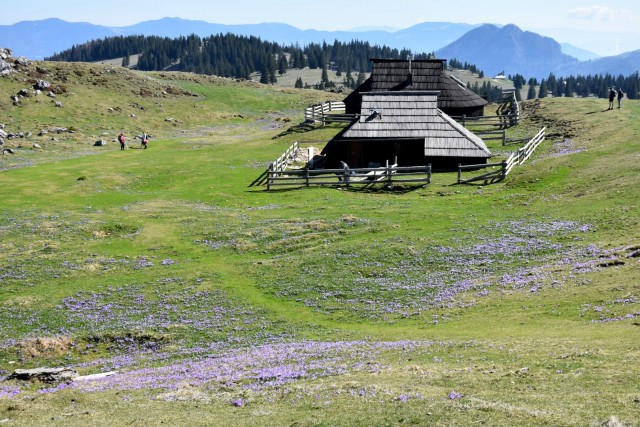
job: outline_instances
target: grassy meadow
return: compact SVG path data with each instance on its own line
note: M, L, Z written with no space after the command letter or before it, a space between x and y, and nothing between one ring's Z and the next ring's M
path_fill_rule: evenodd
M31 133L4 143L16 153L0 155L0 424L9 426L244 425L276 426L493 425L598 426L615 417L623 426L640 426L640 215L638 211L640 166L640 103L628 100L621 110L606 111L607 100L564 98L526 102L521 125L507 131L511 137L530 136L546 125L548 137L530 159L498 184L455 186L455 173L436 173L427 188L399 187L394 191L324 187L270 191L248 185L293 142L320 148L342 127L300 128L303 107L341 95L186 74L133 72L109 65L39 63L0 80L0 121L9 133ZM83 375L117 371L114 376L65 384L24 383L5 378L17 368L69 366ZM39 77L60 85L59 109L44 95L27 97L14 107L9 97ZM518 147L487 143L498 159ZM146 151L132 137L146 130L153 136ZM123 130L129 137L129 149L121 152L114 138ZM105 147L92 146L97 139L108 141Z

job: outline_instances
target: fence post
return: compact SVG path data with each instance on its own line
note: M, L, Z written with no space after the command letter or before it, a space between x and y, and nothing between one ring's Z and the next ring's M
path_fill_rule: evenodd
M429 163L427 166L427 183L431 183L431 179L432 165Z
M506 161L502 161L501 179L503 180L506 178L507 172L506 174L507 167L507 163Z
M502 146L505 146L506 144L506 132L504 129L502 132Z
M461 181L461 166L462 166L460 162L458 165L458 183L462 182Z
M307 188L308 186L309 188L309 171L308 167L305 167L304 170L304 176Z
M392 171L389 165L389 161L387 158L386 162L386 166L387 182L387 187L390 188L392 187Z
M466 127L466 114L463 114L462 117L462 121L463 127Z
M267 190L271 190L270 189L272 183L272 179L273 175L272 176L273 168L273 164L274 163L270 164L267 173Z

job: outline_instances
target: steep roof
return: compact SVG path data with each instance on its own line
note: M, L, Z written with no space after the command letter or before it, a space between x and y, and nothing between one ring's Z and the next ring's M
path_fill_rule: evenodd
M340 135L339 139L425 139L425 156L466 157L480 157L487 158L492 155L482 140L437 108L438 92L430 91L394 91L392 92L371 92L363 93L361 113L360 119Z
M444 67L445 60L405 60L383 59L372 59L372 73L369 79L355 91L360 94L370 91L440 91L438 98L438 107L442 109L453 108L479 107L486 105L487 101L470 90L459 81L445 72Z

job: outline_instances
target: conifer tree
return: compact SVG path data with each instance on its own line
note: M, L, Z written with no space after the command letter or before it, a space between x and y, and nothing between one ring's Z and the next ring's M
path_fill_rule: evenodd
M542 79L540 85L540 87L538 93L538 98L546 98L548 95L547 83L545 79Z
M288 66L288 62L286 56L282 53L279 58L278 65L278 70L280 75L286 74Z
M535 86L531 84L530 83L527 95L527 98L528 100L535 99L536 95Z

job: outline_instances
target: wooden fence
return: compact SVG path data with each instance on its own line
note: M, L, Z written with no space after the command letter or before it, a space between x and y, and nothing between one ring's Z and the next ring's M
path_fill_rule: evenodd
M284 153L269 165L267 169L257 178L248 186L250 187L263 185L267 178L269 172L283 172L295 157L295 153L299 148L299 142L295 141Z
M350 122L356 119L360 115L354 114L345 114L345 104L340 101L328 101L321 104L317 104L306 108L304 112L304 117L305 121L314 122L321 122L324 124L331 122Z
M491 183L505 179L514 167L522 164L526 161L545 138L546 127L543 127L534 137L530 139L528 143L514 152L504 161L499 163L458 166L458 176L457 183L459 184L483 181L486 183ZM492 167L494 170L471 178L463 179L462 174L463 171L484 169ZM495 170L496 167L500 169Z
M460 116L450 116L454 119L466 127L471 125L476 126L485 126L491 128L505 129L516 125L520 118L519 112L515 114L510 114L490 116L476 116L478 117L464 115Z
M395 165L389 165L380 168L334 169L293 169L282 172L268 170L267 175L267 190L277 186L294 186L298 187L316 185L360 185L366 187L381 184L390 187L398 183L420 183L425 186L431 182L431 165L424 166L402 167Z

